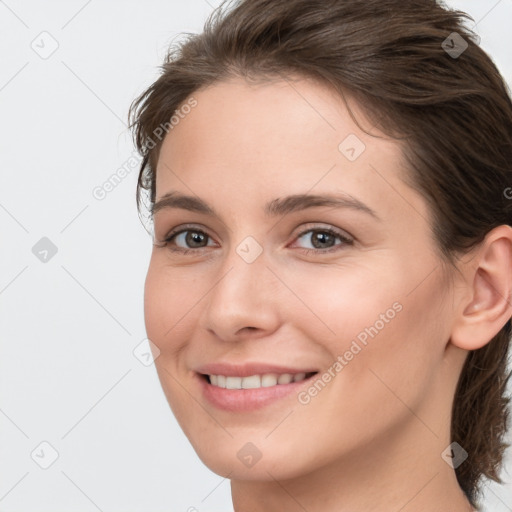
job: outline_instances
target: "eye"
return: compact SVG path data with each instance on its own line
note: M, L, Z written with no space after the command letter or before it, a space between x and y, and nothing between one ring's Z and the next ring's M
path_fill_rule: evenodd
M308 248L303 249L304 253L308 254L312 252L320 253L333 252L339 250L340 246L352 245L354 240L345 235L345 234L331 228L316 227L302 232L297 236L297 240L304 239L309 240L313 248L312 249ZM341 243L335 244L336 239L340 240Z
M181 229L176 229L172 231L164 238L162 242L155 244L161 247L167 246L172 251L186 254L190 252L199 251L207 246L207 241L211 237L202 230L194 226L182 226Z

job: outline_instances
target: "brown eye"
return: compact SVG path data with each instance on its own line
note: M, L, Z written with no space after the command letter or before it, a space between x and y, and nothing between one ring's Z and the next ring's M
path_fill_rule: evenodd
M194 227L172 231L160 244L162 246L167 246L172 251L186 253L196 250L200 250L208 246L208 240L212 240L208 234L201 230Z
M182 235L186 235L180 239L190 248L194 248L203 247L204 242L207 241L208 237L205 233L198 231L186 230L174 235L170 238L165 241L169 241L168 242L175 238L177 238Z
M333 252L339 246L343 247L344 246L353 244L353 240L341 233L329 228L319 228L310 229L301 233L296 239L304 239L309 241L312 247L301 248L307 253L314 252L320 253L325 252ZM336 240L340 240L340 243L336 243Z

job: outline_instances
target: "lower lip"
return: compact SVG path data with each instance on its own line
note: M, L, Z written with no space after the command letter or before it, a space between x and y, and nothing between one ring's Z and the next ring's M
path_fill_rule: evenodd
M226 411L235 412L253 411L262 408L283 398L293 393L297 393L299 389L316 376L316 374L308 378L298 382L292 382L288 384L278 384L273 386L249 389L226 389L210 384L207 377L206 378L202 375L196 374L202 387L203 396L213 405Z

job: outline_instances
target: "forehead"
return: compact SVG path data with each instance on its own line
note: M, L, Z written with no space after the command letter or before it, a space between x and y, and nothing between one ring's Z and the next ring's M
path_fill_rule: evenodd
M338 145L349 133L362 131L352 121L342 100L335 92L316 82L308 79L282 80L253 84L239 78L233 78L228 81L217 83L193 93L198 105L175 126L164 141L162 152L173 149L175 157L183 156L188 159L209 157L225 161L236 158L244 163L263 159L268 152L274 158L278 157L287 162L312 157L317 159L320 151L338 157ZM201 154L191 150L200 145L202 149Z
M260 204L270 197L308 192L343 192L368 199L364 202L379 202L382 209L401 213L411 207L397 197L401 194L415 194L411 189L403 190L404 184L399 178L404 169L401 145L371 127L371 121L366 118L355 102L350 101L350 108L363 128L383 138L369 136L354 121L341 97L332 90L317 82L305 79L291 81L283 80L266 83L251 84L239 78L215 84L192 94L198 104L165 136L158 160L156 182L156 199L173 190L209 197L213 191L222 201L237 202L242 209L252 203Z

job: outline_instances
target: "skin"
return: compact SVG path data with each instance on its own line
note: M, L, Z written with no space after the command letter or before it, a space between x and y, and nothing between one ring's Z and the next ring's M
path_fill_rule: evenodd
M457 382L468 351L485 345L512 316L510 303L512 229L503 225L490 232L483 243L460 261L460 272L453 272L441 261L431 234L429 213L425 199L401 180L407 171L398 141L368 136L354 123L341 99L325 86L307 79L274 81L256 85L234 78L194 92L198 105L165 137L158 160L155 200L172 191L197 196L213 207L221 218L177 208L161 209L154 214L154 244L145 286L145 319L148 336L160 351L155 363L165 395L178 422L203 462L214 472L230 478L235 512L279 510L295 511L466 512L471 509L456 480L455 471L440 457L450 442L450 412ZM295 393L259 410L240 413L219 410L204 399L192 368L212 361L262 361L327 370L366 327L372 326L396 302L403 307L307 405L300 404ZM381 220L357 210L317 207L272 218L264 216L264 203L291 193L349 193L370 207ZM209 236L194 246L182 235L165 245L161 242L172 229L187 223ZM367 145L363 153L351 163L337 147L351 133ZM249 265L235 250L248 235L254 238L264 251ZM347 245L335 237L315 246L312 229L330 228L351 236L355 242ZM249 441L262 453L260 461L248 468L236 454ZM355 103L350 105L360 123L372 126ZM172 252L172 248L191 248L190 254Z

